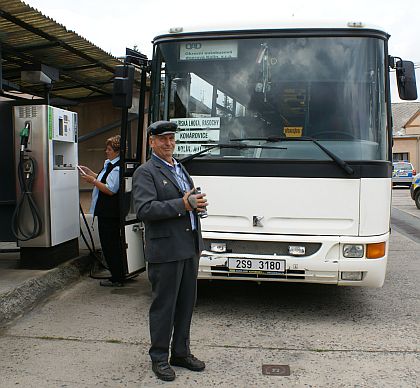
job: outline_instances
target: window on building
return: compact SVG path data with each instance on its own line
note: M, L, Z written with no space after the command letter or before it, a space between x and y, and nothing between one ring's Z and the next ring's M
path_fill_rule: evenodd
M394 162L399 161L409 161L409 153L405 152L406 153L393 153L393 160Z

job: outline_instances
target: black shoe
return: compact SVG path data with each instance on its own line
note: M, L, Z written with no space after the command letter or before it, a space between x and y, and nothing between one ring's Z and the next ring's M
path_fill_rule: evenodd
M167 361L152 361L152 369L156 376L160 379L164 381L172 381L176 378L175 372L168 363Z
M205 363L197 358L191 354L186 357L176 357L172 356L170 360L170 365L186 368L192 371L201 371L205 369Z
M107 287L123 287L123 283L121 282L114 282L108 279L106 280L104 280L100 281L100 286Z

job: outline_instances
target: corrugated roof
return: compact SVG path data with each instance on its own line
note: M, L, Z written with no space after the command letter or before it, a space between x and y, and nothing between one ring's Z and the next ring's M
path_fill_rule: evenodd
M30 6L18 0L0 0L0 39L2 52L4 88L17 86L23 91L42 96L44 95L44 85L33 85L20 81L22 67L42 64L59 69L60 74L60 80L53 83L52 96L76 100L81 100L93 97L110 96L112 92L112 84L114 68L122 63L117 59L74 32L69 30Z
M405 102L401 103L392 103L393 127L393 132L394 136L400 136L405 134L405 130L404 128L406 124L420 109L420 102Z

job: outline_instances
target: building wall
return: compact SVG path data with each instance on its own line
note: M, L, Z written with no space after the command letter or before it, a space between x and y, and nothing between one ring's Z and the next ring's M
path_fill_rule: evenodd
M409 163L410 161L418 172L420 168L420 159L419 161L420 153L420 141L419 137L415 138L402 138L394 137L393 153L409 153Z
M394 137L393 153L409 153L409 160L413 165L417 172L420 170L420 112L416 110L416 112L410 119L404 127L405 129L405 137Z
M416 115L405 128L407 130L405 131L406 135L420 135L420 114L416 114Z
M112 107L111 100L81 104L71 109L78 113L79 133L79 137L87 134L97 129L115 122L121 118L121 112L117 109ZM96 172L100 171L103 165L105 158L105 143L106 139L118 133L121 130L119 128L94 137L84 142L79 143L79 152L78 150L79 165L87 166ZM84 211L89 210L92 186L86 183L80 178L79 185L81 191L80 196L80 201Z
M79 124L79 137L87 134L99 128L101 128L121 120L122 109L112 107L112 101L110 100L81 104L71 110L78 112ZM87 166L97 173L102 169L106 157L105 154L105 143L108 138L115 135L120 134L120 127L111 130L87 140L79 143L79 165L83 165ZM80 178L80 200L82 207L85 212L89 210L91 199L92 185L88 184ZM138 124L136 119L128 123L131 127L131 139L134 148L137 141ZM138 112L138 101L134 100L132 110L133 114ZM143 144L145 148L146 135L144 129L142 134L144 137ZM145 118L144 128L147 128L147 115ZM148 99L146 98L146 107L148 104Z

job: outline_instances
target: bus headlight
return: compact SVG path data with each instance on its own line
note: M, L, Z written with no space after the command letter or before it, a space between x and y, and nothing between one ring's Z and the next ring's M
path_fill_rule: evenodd
M347 258L362 258L364 255L364 246L361 244L345 244L343 247L343 256Z
M294 256L304 256L306 251L306 250L305 246L290 246L288 247L289 255Z
M225 253L226 251L226 243L222 243L218 242L214 243L212 242L210 246L210 250L213 252L218 253Z

